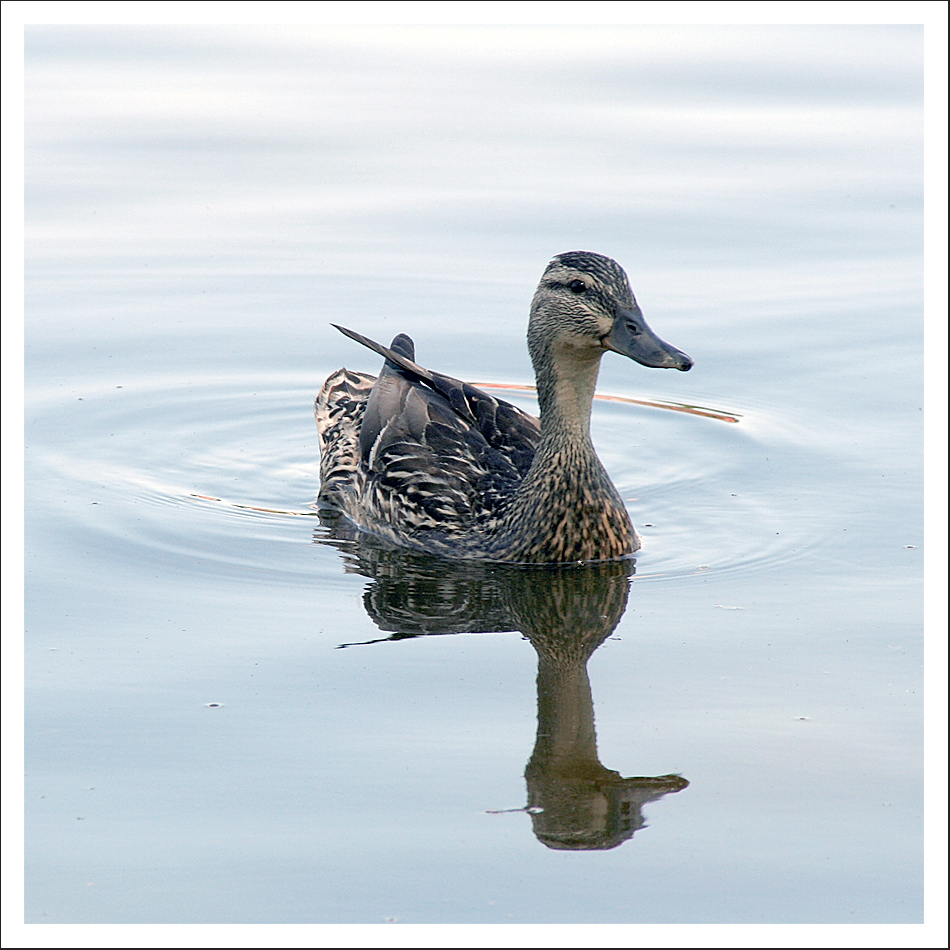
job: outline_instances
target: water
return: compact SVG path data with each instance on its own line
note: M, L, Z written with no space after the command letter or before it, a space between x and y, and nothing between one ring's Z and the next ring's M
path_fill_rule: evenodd
M27 30L27 922L76 923L913 923L921 920L922 411L921 188L921 30L902 26L348 30L39 26ZM616 356L605 362L592 421L596 445L646 542L632 573L618 567L545 572L456 567L333 540L310 506L318 486L312 396L339 365L375 373L378 360L329 327L338 322L385 342L401 329L415 337L419 362L455 376L500 385L532 382L523 336L531 293L549 257L579 247L611 255L626 267L650 325L697 361L689 375L646 370ZM511 389L505 396L531 411L531 394Z

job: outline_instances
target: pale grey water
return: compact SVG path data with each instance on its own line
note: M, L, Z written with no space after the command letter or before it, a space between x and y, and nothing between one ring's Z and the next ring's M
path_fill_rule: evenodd
M29 28L27 36L27 920L32 922L497 923L912 923L922 918L921 746L922 554L921 29L909 27L334 31L284 28L107 28ZM600 393L713 407L737 422L612 401L595 404L594 439L645 540L620 623L588 661L600 763L624 777L682 775L689 785L623 814L634 832L610 850L549 849L534 833L556 809L528 816L525 772L538 732L537 662L551 656L546 630L392 638L394 613L415 623L438 596L505 603L480 628L511 629L522 580L465 574L333 547L309 507L318 486L312 399L323 378L341 365L374 372L378 361L329 327L338 322L385 342L400 329L415 337L419 361L457 377L488 382L531 382L523 335L531 292L548 258L570 249L594 249L623 263L653 329L697 360L689 375L646 370L618 357L604 359ZM541 703L584 703L582 670L576 690ZM617 597L619 579L583 589Z

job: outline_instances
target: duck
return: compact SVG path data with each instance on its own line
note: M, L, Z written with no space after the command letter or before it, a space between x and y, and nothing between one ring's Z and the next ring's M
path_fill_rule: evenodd
M623 268L611 258L587 250L557 254L545 268L530 307L527 341L536 379L539 419L467 383L416 364L414 340L400 332L387 347L337 324L336 329L384 358L378 377L342 368L326 379L314 403L320 450L320 487L315 506L325 520L341 519L361 533L401 548L449 559L546 565L615 560L632 556L641 545L623 500L598 457L590 435L591 409L602 356L611 351L648 367L689 371L694 360L658 337L646 323Z

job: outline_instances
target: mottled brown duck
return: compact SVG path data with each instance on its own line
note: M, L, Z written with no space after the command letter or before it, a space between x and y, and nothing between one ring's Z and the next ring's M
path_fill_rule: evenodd
M689 356L659 339L646 324L623 269L612 259L589 252L569 252L555 257L546 268L532 302L527 338L537 384L540 420L462 381L423 368L415 362L414 341L400 333L387 348L341 326L337 329L383 356L385 362L378 377L342 369L328 377L314 404L321 449L321 486L316 505L325 516L346 519L361 531L406 548L449 558L543 564L606 560L630 556L640 545L624 504L596 454L590 435L590 415L601 358L609 350L649 367L689 370L694 363Z

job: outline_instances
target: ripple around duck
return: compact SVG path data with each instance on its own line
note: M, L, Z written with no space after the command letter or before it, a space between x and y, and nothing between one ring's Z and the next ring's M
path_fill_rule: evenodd
M180 380L72 392L51 391L32 402L29 455L33 458L33 478L44 481L41 504L59 519L65 514L80 528L100 538L104 547L132 544L138 552L201 560L204 570L249 569L257 575L303 577L333 569L314 564L314 541L324 553L331 538L310 506L318 487L318 446L311 410L316 381L310 378L271 376L258 378L224 377L195 384ZM771 459L791 447L788 435L764 413L665 402L648 397L598 394L593 417L594 438L603 460L629 506L645 545L637 560L638 581L775 566L797 558L810 542L800 516L793 517L789 500L776 486ZM489 384L529 411L534 407L530 387ZM56 498L67 498L65 512L53 509Z

